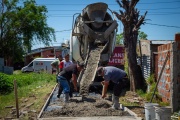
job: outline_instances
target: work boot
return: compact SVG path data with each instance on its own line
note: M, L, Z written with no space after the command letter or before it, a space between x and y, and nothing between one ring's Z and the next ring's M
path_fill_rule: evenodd
M69 93L65 93L64 96L64 102L68 102L69 100Z
M114 95L112 95L112 99L113 103L112 108L115 109L120 109L119 97Z

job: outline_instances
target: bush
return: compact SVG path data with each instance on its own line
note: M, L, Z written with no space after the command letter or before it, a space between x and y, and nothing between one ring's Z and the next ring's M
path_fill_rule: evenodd
M0 94L6 94L12 91L13 89L13 83L9 76L10 75L3 74L5 73L0 73Z

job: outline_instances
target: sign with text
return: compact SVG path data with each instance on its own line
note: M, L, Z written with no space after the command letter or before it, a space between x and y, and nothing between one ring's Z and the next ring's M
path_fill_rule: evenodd
M116 46L115 48L112 56L109 60L109 61L108 65L112 66L119 65L124 65L124 53L125 55L124 51L124 47L122 46Z

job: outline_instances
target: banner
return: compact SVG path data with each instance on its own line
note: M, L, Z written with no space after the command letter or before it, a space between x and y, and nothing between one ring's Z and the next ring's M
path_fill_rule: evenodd
M124 47L122 46L116 46L113 53L112 57L109 59L109 61L108 65L110 66L123 65L124 65L124 55L125 55L124 51Z

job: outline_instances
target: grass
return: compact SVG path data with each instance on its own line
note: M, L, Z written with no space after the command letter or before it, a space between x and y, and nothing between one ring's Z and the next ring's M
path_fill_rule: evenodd
M38 113L39 113L46 100L48 95L50 94L56 83L55 80L55 75L53 75L45 73L36 74L32 73L24 74L20 72L15 72L15 75L19 76L16 78L20 78L20 76L26 77L27 81L31 81L32 82L28 82L29 84L30 85L26 85L28 83L24 83L25 85L21 85L21 87L18 87L17 91L18 93L18 97L19 109L22 110L22 109L26 110L27 108L27 105L32 105L28 107L29 110L35 110L37 114ZM10 113L12 108L6 108L6 107L11 106L13 106L13 108L16 108L15 103L15 98L14 91L6 95L0 95L0 119L3 118L10 116ZM24 119L28 118L28 116L24 116L23 120ZM9 77L14 77L14 75L13 75ZM17 79L16 79L17 81L19 80ZM29 112L28 114L30 114Z

